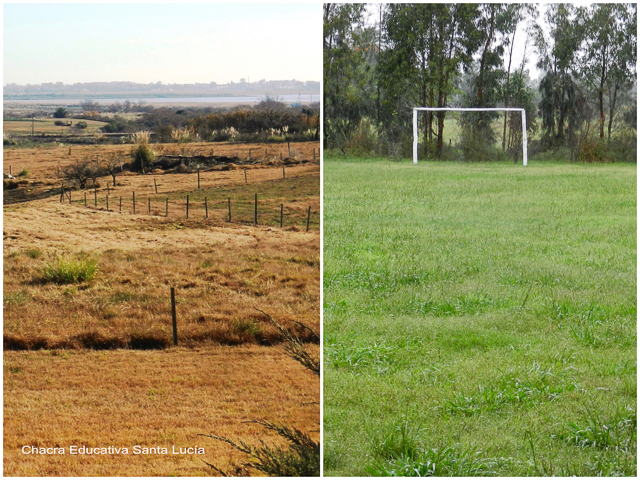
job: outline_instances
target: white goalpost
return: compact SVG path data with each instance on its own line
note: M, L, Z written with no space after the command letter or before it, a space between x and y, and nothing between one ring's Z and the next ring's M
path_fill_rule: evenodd
M521 112L522 118L522 133L523 145L522 149L523 153L523 166L527 166L527 143L526 120L526 113L524 108L481 108L435 107L413 107L413 164L418 164L418 111L432 111L436 112L441 111L479 112L488 111Z

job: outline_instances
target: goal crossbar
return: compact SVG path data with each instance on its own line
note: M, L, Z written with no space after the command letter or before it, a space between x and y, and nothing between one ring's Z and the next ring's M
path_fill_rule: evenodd
M418 164L418 111L449 111L472 112L492 111L515 112L521 112L522 118L523 157L523 166L527 166L527 143L526 120L526 111L522 108L501 107L481 108L447 107L413 107L413 164Z

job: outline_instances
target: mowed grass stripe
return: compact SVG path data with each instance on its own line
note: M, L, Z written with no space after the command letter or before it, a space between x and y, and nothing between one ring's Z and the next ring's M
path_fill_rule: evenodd
M438 474L481 475L635 475L636 321L636 165L599 165L533 164L526 168L503 164L421 163L417 166L384 161L328 161L324 165L325 472L329 475L408 474L436 459L452 465ZM591 448L586 438L606 430L611 433L611 448Z

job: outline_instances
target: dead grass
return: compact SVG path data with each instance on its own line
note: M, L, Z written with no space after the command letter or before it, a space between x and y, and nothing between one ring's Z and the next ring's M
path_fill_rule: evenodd
M224 469L242 460L243 455L224 443L196 436L213 432L253 443L259 437L271 444L279 442L278 436L265 430L259 425L242 422L256 420L283 423L310 433L317 441L319 421L318 409L319 387L316 375L304 371L278 348L244 346L194 349L177 348L158 352L106 351L4 352L4 476L209 476L212 472L201 460L213 460ZM23 455L20 450L25 445L68 447L72 445L129 447L129 455ZM135 455L131 453L133 445L171 447L201 446L205 448L205 455Z
M85 121L87 124L87 128L79 131L83 134L99 133L99 129L106 124L105 122L90 120L70 118L61 119L53 118L35 118L33 124L33 131L35 135L46 134L55 134L60 135L63 131L63 135L69 133L70 129L67 127L56 126L54 122L59 120L72 122L74 126L80 121ZM9 134L32 135L32 123L31 119L25 119L23 120L11 120L3 122L3 131Z
M182 345L212 344L231 345L246 343L269 345L282 341L279 332L254 309L263 308L295 332L295 321L303 322L315 330L319 330L319 235L315 232L300 232L260 227L218 227L206 224L137 219L133 221L118 215L56 205L50 209L27 206L5 213L4 308L5 349L40 348L81 348L88 343L77 339L80 334L111 338L115 349L132 345L132 335L171 338L170 286L176 287L179 336ZM93 280L73 285L44 284L40 281L42 268L55 257L74 255L96 258L98 272ZM28 253L37 249L41 254L34 259Z
M247 420L262 420L318 432L318 377L304 371L277 346L283 336L256 308L264 310L318 351L317 341L298 322L320 331L320 236L316 228L307 233L301 225L282 228L230 223L214 215L205 220L198 205L189 221L175 214L166 218L143 210L138 213L106 211L106 204L92 208L76 203L60 203L56 195L39 199L5 206L3 232L4 282L4 474L14 476L195 476L212 474L200 458L231 466L241 460L235 450L216 441L206 442L204 455L47 456L21 454L22 445L53 446L85 445L90 446L202 446L206 440L196 435L214 432L252 443L260 439L277 444L277 435L268 436L259 425L241 423ZM202 191L194 194L196 174L119 176L113 197L135 190L141 200L155 194L154 177L162 193L173 195L177 202L187 192L200 204L204 193L251 195L257 188L271 207L287 199L319 209L319 164L287 167L287 181L280 181L281 167L250 169L248 186L242 170L214 171L201 174ZM34 183L19 188L43 192L56 186L56 168L90 154L102 155L125 146L73 147L69 156L68 147L5 150L5 167L15 160L13 171L26 167ZM95 259L97 272L92 279L66 285L42 281L43 267L58 258ZM172 347L170 289L176 287L179 347ZM106 182L101 183L100 198L106 195Z

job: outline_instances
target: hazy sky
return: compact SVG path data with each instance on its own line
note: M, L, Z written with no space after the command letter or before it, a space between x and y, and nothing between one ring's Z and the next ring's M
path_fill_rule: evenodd
M322 3L256 4L241 3L231 4L213 3L173 4L163 3L8 4L4 3L3 11L3 83L36 84L47 82L76 83L98 81L118 81L178 83L238 82L241 77L251 81L288 79L321 81L322 75Z

